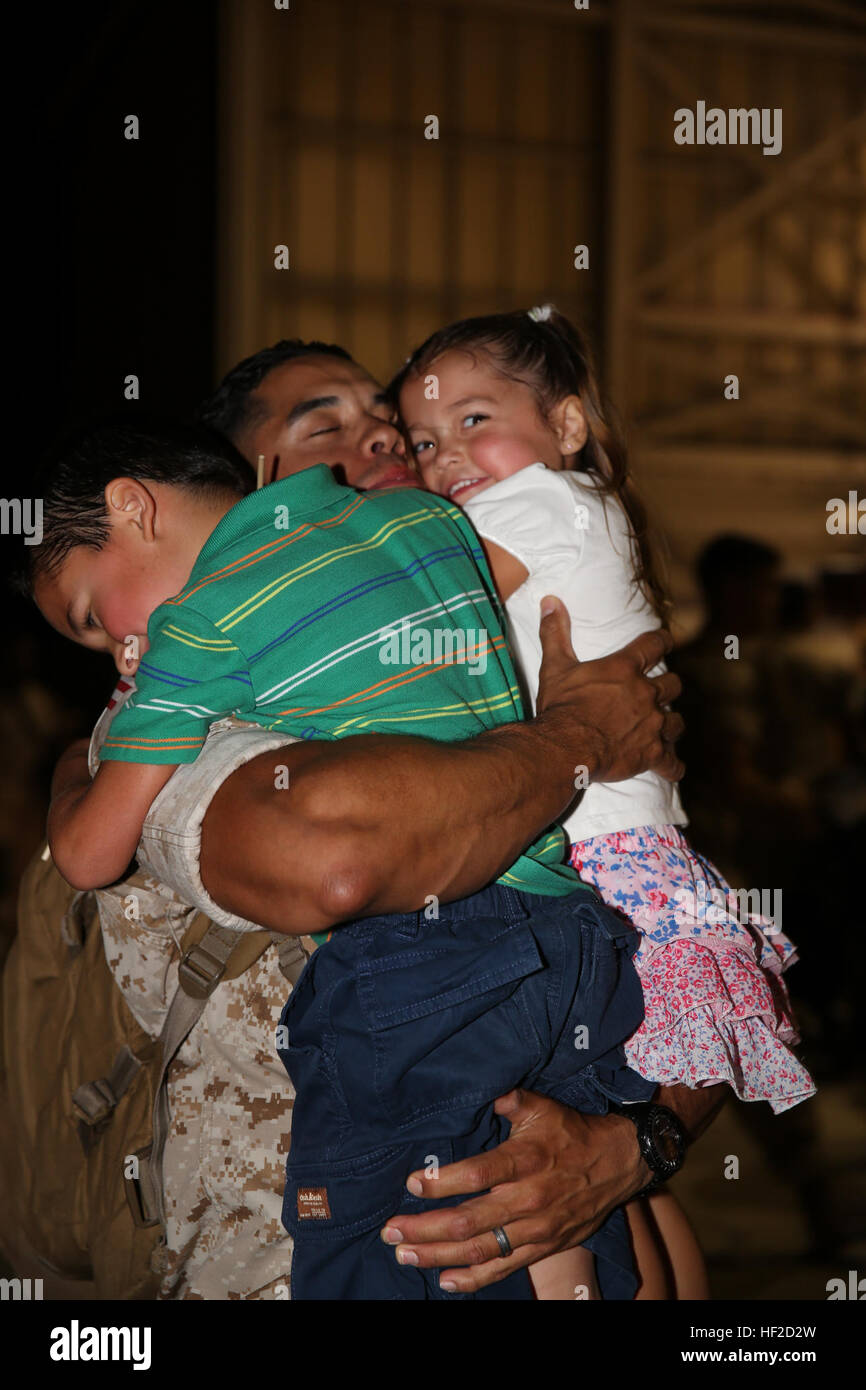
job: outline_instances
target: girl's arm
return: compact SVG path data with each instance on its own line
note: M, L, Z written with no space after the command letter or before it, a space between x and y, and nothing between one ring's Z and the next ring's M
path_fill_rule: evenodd
M145 818L152 802L175 770L174 765L139 764L110 761L101 764L92 782L88 770L88 740L79 740L66 751L59 761L53 778L47 831L52 857L59 871L73 888L87 890L113 883L123 875L135 855Z
M491 540L480 537L493 576L500 599L504 603L528 577L529 572L526 566L511 552Z

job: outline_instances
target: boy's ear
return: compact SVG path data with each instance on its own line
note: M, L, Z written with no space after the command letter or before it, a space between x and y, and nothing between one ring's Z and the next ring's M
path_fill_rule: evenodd
M144 539L152 540L154 536L156 513L156 502L151 492L138 480L127 477L119 477L112 480L105 488L105 500L110 519L116 525L130 524L141 530Z
M557 437L562 455L577 454L585 445L588 435L588 427L582 402L578 395L570 395L557 403L550 415L550 425Z

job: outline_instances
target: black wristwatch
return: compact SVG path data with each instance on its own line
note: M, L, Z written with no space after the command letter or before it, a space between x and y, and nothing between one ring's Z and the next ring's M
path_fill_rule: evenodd
M610 1105L610 1111L627 1117L635 1123L640 1153L655 1176L650 1183L635 1196L643 1196L655 1190L679 1171L684 1161L687 1145L686 1133L676 1114L667 1107L650 1102L640 1102L626 1105Z

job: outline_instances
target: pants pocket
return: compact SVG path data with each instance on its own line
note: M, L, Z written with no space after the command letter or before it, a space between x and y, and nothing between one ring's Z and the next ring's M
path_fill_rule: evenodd
M434 1160L442 1167L467 1154L465 1144L457 1153L450 1140L433 1137L419 1144L386 1146L357 1157L326 1162L309 1159L288 1162L283 1221L294 1240L291 1284L293 1300L463 1301L468 1298L532 1300L532 1291L526 1272L521 1270L476 1295L448 1294L439 1288L439 1270L398 1265L393 1248L382 1243L379 1232L389 1218L459 1204L460 1198L419 1199L406 1192L405 1181L411 1171L428 1169Z
M428 1117L493 1102L495 1097L515 1085L537 1065L541 1051L539 1032L521 996L524 980L545 970L546 964L531 932L523 921L507 928L500 922L473 921L447 926L409 948L364 964L358 974L358 998L373 1043L373 1082L379 1104L393 1126L408 1126Z

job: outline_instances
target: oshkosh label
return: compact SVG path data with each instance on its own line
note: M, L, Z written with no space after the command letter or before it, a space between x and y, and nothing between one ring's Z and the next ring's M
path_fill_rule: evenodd
M297 1199L298 1219L330 1219L331 1215L326 1188L307 1188L298 1188Z

